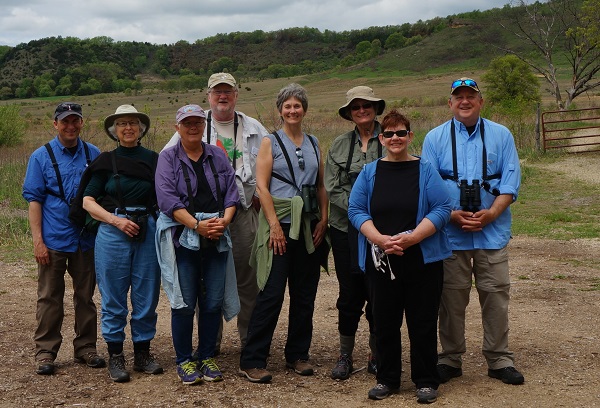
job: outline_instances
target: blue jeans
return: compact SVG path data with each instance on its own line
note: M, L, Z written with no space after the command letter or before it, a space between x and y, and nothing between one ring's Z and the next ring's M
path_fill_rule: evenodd
M105 342L123 343L125 339L125 328L129 311L127 295L130 290L131 306L131 334L133 342L147 342L154 338L156 331L157 316L156 309L158 303L160 287L160 271L157 259L154 240L156 225L153 217L149 215L146 236L143 242L131 242L126 235L116 227L103 223L99 227L96 239L95 256L96 277L101 298L101 330Z
M171 310L171 322L173 341L176 354L176 363L178 364L191 359L194 316L195 308L198 303L200 313L198 318L201 329L199 335L198 358L202 360L213 356L221 318L225 285L225 270L228 253L224 252L219 253L215 248L202 249L198 251L193 251L183 247L175 248L176 259L179 276L179 282L184 302L188 306L184 308Z

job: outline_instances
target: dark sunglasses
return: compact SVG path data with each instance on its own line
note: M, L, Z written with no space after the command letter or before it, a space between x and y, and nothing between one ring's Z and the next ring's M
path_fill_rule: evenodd
M367 102L363 104L352 105L350 108L352 111L357 111L361 109L361 108L365 110L370 109L373 107L373 103L371 102Z
M82 109L81 105L74 103L62 103L57 106L55 113L57 115L68 111L72 111L80 114L82 113Z
M410 132L409 130L399 130L395 131L386 131L382 132L382 135L386 138L391 138L395 135L399 137L403 137L407 136Z
M451 86L453 90L458 87L463 86L473 87L477 89L479 89L477 84L474 80L470 79L461 79L454 81Z
M301 149L302 148L297 147L295 152L298 159L298 163L300 170L304 170L305 168L305 161L303 157L303 153Z

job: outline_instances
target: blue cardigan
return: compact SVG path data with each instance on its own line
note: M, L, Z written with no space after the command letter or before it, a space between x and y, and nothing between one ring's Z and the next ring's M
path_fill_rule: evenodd
M436 262L447 258L452 254L444 226L449 222L451 211L451 203L448 191L440 175L429 162L420 159L419 197L416 226L426 217L436 226L436 233L422 241L420 245L425 263ZM352 189L349 201L348 216L351 223L359 231L358 240L358 259L361 270L365 271L365 262L367 254L367 239L360 231L360 227L365 221L372 220L370 207L375 180L377 164L380 159L366 165L359 175Z

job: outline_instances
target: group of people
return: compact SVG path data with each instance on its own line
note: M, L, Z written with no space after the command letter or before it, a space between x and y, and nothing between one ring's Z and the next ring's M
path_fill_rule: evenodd
M358 325L364 312L369 328L368 371L376 376L376 384L367 395L377 401L399 391L402 368L400 328L405 315L409 334L411 373L419 403L435 402L439 384L462 375L462 356L465 352L465 314L473 279L479 295L484 330L483 349L489 376L510 384L522 384L525 377L514 368L514 356L508 348L508 309L510 284L507 247L511 223L510 204L517 199L520 183L520 166L512 135L506 127L480 117L483 99L476 81L465 77L452 82L448 104L454 118L427 133L421 157L408 153L414 136L408 118L393 108L378 122L387 105L366 85L350 89L338 115L354 124L354 129L336 138L324 159L317 137L304 132L302 124L308 109L307 90L295 83L281 89L275 102L283 126L270 134L257 120L235 110L239 90L233 75L217 72L208 80L208 112L194 104L181 107L175 114L175 134L159 154L140 145L150 126L150 118L130 105L122 105L103 121L106 133L118 146L105 154L79 137L83 124L82 106L67 101L58 105L53 116L57 137L30 155L22 196L29 202L29 218L38 270L37 328L35 334L37 374L50 375L56 371L55 361L61 342L65 270L73 277L75 317L74 359L93 368L106 367L107 363L97 352L97 317L93 294L97 283L101 298L101 332L108 348L108 376L117 383L131 380L124 351L125 329L129 312L133 350L133 370L153 375L164 371L149 349L156 332L158 302L161 283L170 303L172 336L178 376L184 384L224 380L215 358L219 355L223 321L236 318L241 347L239 374L254 383L267 383L273 378L266 365L287 288L289 295L288 333L284 351L286 366L300 375L314 374L309 353L313 332L313 316L321 265L326 269L330 247L339 284L338 309L339 354L330 378L346 381L354 371L354 350ZM86 222L75 216L80 208L87 217ZM194 344L194 323L197 327L197 348Z

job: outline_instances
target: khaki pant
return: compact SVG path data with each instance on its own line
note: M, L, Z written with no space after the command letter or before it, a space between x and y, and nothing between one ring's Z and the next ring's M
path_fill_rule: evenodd
M438 363L461 368L463 355L466 351L465 330L465 311L468 304L473 278L478 293L481 310L484 334L482 352L490 369L498 369L514 365L513 353L508 350L508 313L510 282L508 263L508 251L506 247L496 250L473 250L453 251L453 255L444 261L444 281L439 314L439 335L442 351L439 355Z
M97 332L97 316L96 307L93 298L96 282L94 266L94 250L83 252L79 250L73 253L59 252L48 249L50 263L46 265L38 265L38 295L36 315L37 327L34 337L36 348L36 360L47 358L55 359L57 355L62 342L61 330L64 316L64 309L63 302L65 290L65 270L71 276L74 290L73 298L75 322L74 327L75 336L73 340L75 357L80 357L88 352L96 350Z

